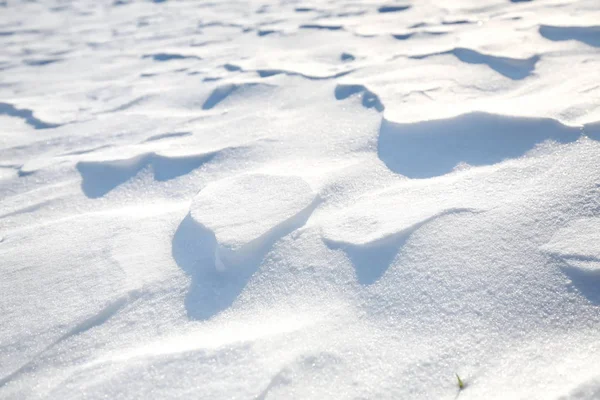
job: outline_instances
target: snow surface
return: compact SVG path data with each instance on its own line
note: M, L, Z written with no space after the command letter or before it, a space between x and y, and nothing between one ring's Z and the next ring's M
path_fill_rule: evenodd
M2 399L445 399L600 399L600 64L600 6L597 0L300 1L86 0L0 1L0 393ZM459 391L455 373L466 383Z

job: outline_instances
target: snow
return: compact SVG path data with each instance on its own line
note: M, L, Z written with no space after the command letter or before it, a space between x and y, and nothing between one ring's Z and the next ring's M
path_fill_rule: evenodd
M195 197L191 208L190 217L193 222L211 231L215 237L217 244L215 256L216 269L223 271L227 264L244 263L249 259L256 258L260 254L254 254L262 248L270 247L269 243L275 241L302 226L316 205L317 199L308 184L300 178L257 174L251 174L209 184Z
M307 1L41 0L24 2L9 0L0 3L0 399L198 398L205 399L597 399L600 392L600 233L600 30L598 0ZM460 391L455 374L466 384Z

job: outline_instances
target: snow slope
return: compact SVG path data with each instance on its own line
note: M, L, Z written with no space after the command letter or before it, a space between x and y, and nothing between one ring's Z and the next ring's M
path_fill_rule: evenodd
M600 91L600 6L597 0L305 1L79 0L2 1L0 9L0 398L5 399L458 399L600 399ZM455 373L466 383L459 391Z

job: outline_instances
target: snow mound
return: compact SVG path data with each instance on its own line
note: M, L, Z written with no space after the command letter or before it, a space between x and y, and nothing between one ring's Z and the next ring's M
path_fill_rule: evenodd
M600 47L600 26L561 26L541 25L539 31L542 36L553 41L560 41L573 40L581 42L594 47Z
M215 264L218 270L223 270L255 258L264 252L265 247L269 248L271 243L303 224L317 204L318 198L306 181L297 177L260 174L246 174L240 176L212 183L202 190L194 199L190 211L191 219L213 233L218 245L215 254Z
M600 262L600 243L597 241L600 236L600 218L591 218L573 221L556 233L547 244L541 248L548 252L559 256L563 258L584 259L596 260Z
M146 168L151 168L154 178L158 181L166 181L186 174L208 162L214 157L216 153L199 154L195 155L167 156L154 153L147 153L127 159L99 161L82 161L77 164L77 168L82 177L82 190L89 198L97 198L103 196L121 184L127 181Z
M426 178L447 174L462 162L471 165L491 165L507 159L520 157L539 144L549 140L561 143L573 142L581 135L581 128L566 126L553 119L529 118L522 118L478 112L474 112L447 119L424 121L407 124L394 123L386 119L382 121L379 135L378 148L379 156L391 170L411 178Z
M600 167L599 0L379 0L291 0L203 1L185 0L0 0L0 399L228 399L232 400L481 399L598 399L600 357ZM466 383L460 390L455 373Z
M584 296L592 303L600 303L600 259L600 246L598 242L600 235L600 218L586 218L571 222L554 234L548 243L541 246L541 250L551 255L559 267L570 280L573 288Z
M524 79L532 74L535 68L536 63L540 60L540 56L536 55L523 59L508 57L496 56L482 53L472 49L466 48L455 48L449 51L425 55L411 56L415 59L422 59L430 57L451 54L461 61L468 64L483 64L500 74L508 78L515 80L520 80Z

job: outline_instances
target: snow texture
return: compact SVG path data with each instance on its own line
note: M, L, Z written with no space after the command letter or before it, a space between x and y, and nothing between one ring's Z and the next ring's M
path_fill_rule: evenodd
M218 245L215 255L215 263L218 270L225 270L225 264L241 263L256 256L255 252L289 233L297 225L302 226L316 205L316 198L309 185L301 178L254 174L238 176L234 178L209 184L194 199L190 213L192 221L211 231L214 235Z
M412 1L164 0L0 0L0 399L427 399L560 399L597 400L600 395L600 74L600 6L597 0L416 0ZM466 386L458 388L456 373Z

